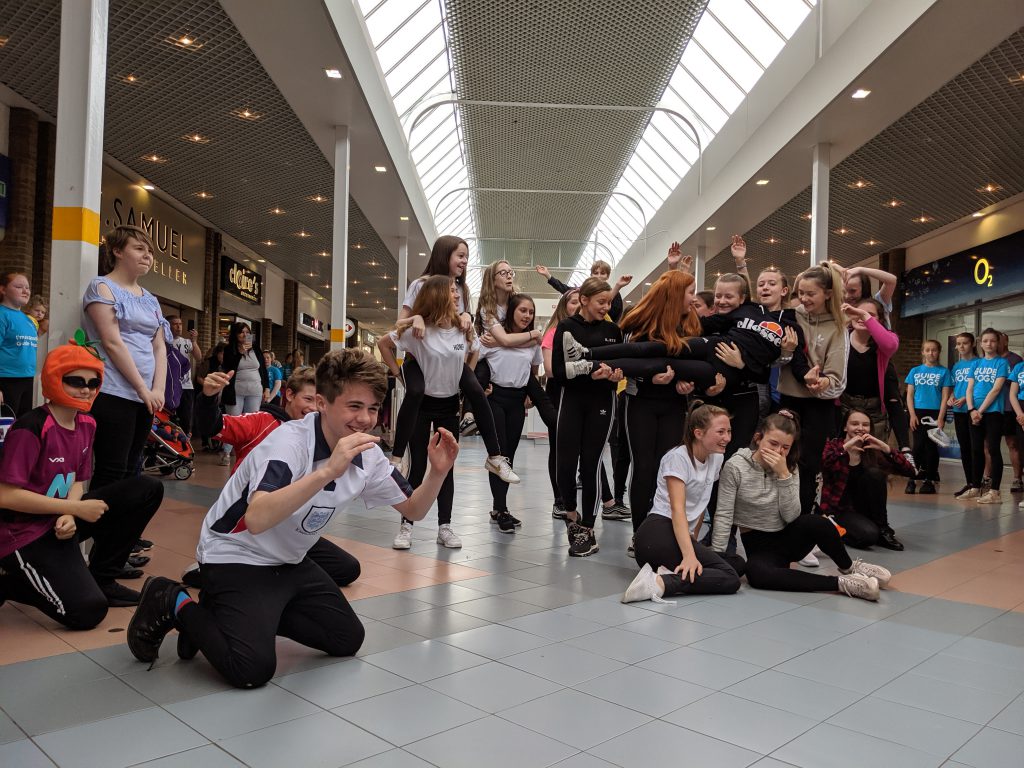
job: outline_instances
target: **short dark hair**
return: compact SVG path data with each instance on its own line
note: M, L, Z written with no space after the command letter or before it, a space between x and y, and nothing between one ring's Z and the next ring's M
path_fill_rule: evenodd
M370 387L378 402L382 402L387 393L387 368L368 353L360 349L340 349L330 351L322 357L316 367L315 376L316 391L331 404L340 395L346 385L350 383L364 384Z
M119 225L105 235L104 240L105 247L104 260L104 267L109 273L116 265L115 251L123 250L130 239L138 240L148 247L151 253L155 253L155 249L151 238L148 232L140 227L128 225Z

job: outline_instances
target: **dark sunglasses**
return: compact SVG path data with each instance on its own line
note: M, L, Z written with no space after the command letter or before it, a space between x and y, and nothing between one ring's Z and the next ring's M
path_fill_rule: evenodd
M65 385L76 389L87 388L91 390L97 390L101 387L102 380L98 377L87 379L81 376L65 376L61 379Z

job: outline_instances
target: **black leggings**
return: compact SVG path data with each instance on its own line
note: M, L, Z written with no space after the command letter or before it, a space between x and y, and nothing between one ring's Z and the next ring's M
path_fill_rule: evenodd
M34 383L34 377L0 377L0 391L3 397L3 403L13 411L17 419L32 409L32 403Z
M612 464L613 496L615 501L620 501L625 498L629 477L631 461L623 414L626 395L624 390L617 394L617 406L609 442Z
M846 534L843 538L844 543L855 548L863 549L871 547L879 541L880 533L889 529L887 509L887 489L888 475L876 468L852 467L838 510L834 515L836 522L846 529Z
M276 672L275 637L279 635L332 656L353 656L362 645L365 630L344 596L324 571L307 557L296 565L262 566L242 564L202 564L203 586L199 603L185 604L177 614L176 625L230 684L240 688L252 688L264 685Z
M582 483L582 525L591 529L596 521L602 454L609 437L616 401L614 389L601 387L584 389L565 388L562 393L557 422L557 480L566 509L573 512L578 508L575 491L577 465Z
M911 444L909 424L909 416L906 409L905 402L900 392L899 383L895 368L891 360L887 366L883 381L884 385L884 395L886 415L890 426L897 439L898 447L903 448L910 448Z
M826 441L836 432L837 411L834 400L783 395L780 405L795 412L800 418L800 439L799 470L801 511L804 515L812 513L817 495L817 477L820 470L823 452Z
M715 384L715 373L722 373L727 382L727 387L734 386L742 379L742 371L727 365L718 359L714 351L718 343L728 340L723 337L698 338L687 338L687 344L677 356L670 356L666 344L657 341L626 342L602 346L589 351L586 357L596 363L603 362L613 369L620 368L627 377L649 378L664 371L668 365L675 373L676 380L693 382L702 391Z
M106 616L108 603L99 585L112 583L123 567L134 545L159 507L164 493L163 484L154 477L141 476L126 479L84 494L83 499L102 499L109 508L95 524L76 518L77 534L68 540L58 540L52 530L0 560L0 595L10 600L36 607L50 618L71 629L89 629L96 626ZM90 538L94 540L88 568L82 556L80 542Z
M555 503L564 505L564 500L557 481L557 412L560 406L562 388L558 381L549 375L546 381L545 388L548 398L556 413L556 422L554 428L548 427L549 431L548 435L549 451L547 464L550 483ZM572 490L575 497L575 483Z
M939 455L938 446L926 434L931 428L919 423L917 429L913 431L913 453L918 471L918 479L939 482ZM926 417L930 417L938 421L939 412L936 410L914 409L919 421Z
M961 463L967 485L971 487L980 487L974 485L973 459L970 415L966 412L954 412L953 416L955 433L960 447Z
M623 413L632 468L629 485L629 496L634 534L639 529L651 509L657 485L657 474L661 459L668 450L680 444L683 432L685 411L682 398L649 398L625 395Z
M991 462L991 489L999 490L1003 472L1003 462L1001 448L1003 425L1003 414L999 412L984 412L979 426L971 424L970 429L973 476L970 481L972 486L981 488L985 464L985 447L987 443Z
M513 462L521 436L523 425L525 421L525 400L527 396L527 387L517 389L501 386L491 383L492 391L488 398L490 408L493 414L498 435L501 454ZM488 476L495 511L508 511L507 502L508 484L489 471Z
M702 573L691 582L676 574L661 576L665 587L664 596L699 594L733 594L740 588L740 578L735 569L720 555L696 541L692 540L695 556L702 566ZM639 566L649 565L656 571L661 566L673 570L683 561L683 554L676 539L671 518L658 514L648 515L636 532L634 541L635 559Z
M406 392L396 420L392 451L394 456L403 456L409 443L417 422L416 415L425 396L425 384L422 370L416 360L411 355L407 355L400 369ZM480 434L483 439L489 456L500 455L500 449L492 415L482 388L476 376L468 365L464 365L459 386L464 395L469 399ZM458 419L453 434L458 434Z
M100 392L94 401L90 412L96 422L96 431L93 445L94 461L94 472L90 486L90 490L97 490L109 484L138 474L141 468L142 452L154 418L143 403Z
M408 480L413 488L418 488L422 482L427 469L427 450L429 441L435 430L441 428L448 429L458 442L459 436L459 405L458 394L445 398L424 396L418 412L410 446L411 456L410 471ZM454 495L454 466L445 477L437 497L438 519L439 524L451 524ZM486 412L490 415L489 406L485 406Z
M838 591L838 577L815 574L790 568L790 564L803 558L816 546L832 559L841 570L848 570L853 565L835 526L825 517L814 515L802 515L778 532L748 531L741 534L747 557L746 574L749 585L758 589L801 592Z

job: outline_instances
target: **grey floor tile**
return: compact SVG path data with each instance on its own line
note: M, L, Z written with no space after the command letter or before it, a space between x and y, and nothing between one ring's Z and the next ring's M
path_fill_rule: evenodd
M383 622L429 639L490 625L488 621L453 610L448 607L436 607L428 610L382 620Z
M680 598L677 606L665 609L662 613L724 629L733 629L753 622L755 618L749 615L738 607L731 607L725 604L709 602L705 600L693 600Z
M372 623L364 623L365 633L364 641L357 655L359 657L364 657L411 644L421 642L426 639L419 635L389 624L376 621Z
M903 672L908 671L935 654L934 650L904 644L900 645L882 641L857 632L835 641L819 649L816 653L830 653L839 658L843 658L850 666L875 664Z
M765 757L751 765L750 768L793 768L792 764L782 762L770 757Z
M936 653L945 649L963 639L960 635L921 628L889 620L876 622L848 636L856 641L875 642L881 642L899 646L904 646Z
M16 741L0 744L0 765L16 768L54 768L54 763L31 740L23 738Z
M723 628L663 614L652 614L645 618L619 625L619 629L655 638L680 645L688 645L721 634L727 630Z
M568 640L566 644L581 648L601 656L618 660L628 664L634 664L646 659L666 653L677 648L676 644L646 635L639 635L616 628L609 628L602 631Z
M553 768L614 768L613 764L599 758L586 752L582 752L566 760L557 763Z
M914 673L966 686L988 690L1018 694L1024 691L1024 671L985 663L941 653L934 656L913 669Z
M1024 646L1024 613L1018 612L1007 612L984 625L973 632L971 636L991 641L1020 647Z
M1001 610L989 607L932 598L911 607L892 617L892 621L942 632L964 635L969 634L1003 613Z
M572 756L577 750L564 744L495 716L491 716L409 745L406 750L433 764L447 768L479 768L484 765L490 768L545 768Z
M690 647L749 662L767 668L776 665L805 652L803 648L774 640L748 632L746 627L734 630L691 644Z
M650 612L633 606L602 600L591 600L557 609L557 610L568 615L609 626L616 626L649 617Z
M876 691L873 695L883 699L980 725L987 724L1015 698L1012 693L988 691L939 680L910 672L899 677ZM1022 717L1022 728L1024 728L1024 717Z
M404 750L396 748L351 764L348 768L434 768L431 764Z
M33 686L28 696L24 690L18 699L5 702L4 707L8 715L28 734L32 736L151 707L153 703L114 676L86 682L80 682L56 688L47 688L41 685Z
M545 638L506 626L492 624L487 626L480 627L438 638L440 641L491 659L499 660L509 656L549 644L551 641Z
M876 620L821 608L816 603L808 606L803 606L786 614L785 618L795 624L804 624L811 627L846 633L853 632L869 625Z
M1014 733L1024 737L1024 694L1022 694L996 716L989 724L990 727Z
M776 666L776 671L864 694L868 694L902 674L906 670L885 665L883 660L877 660L874 665L860 664L845 664L837 663L836 657L826 646L807 653Z
M315 768L333 768L346 765L389 750L391 745L330 713L320 713L276 725L255 732L242 735L221 742L221 746L252 768L277 768L288 765Z
M349 704L332 710L335 714L396 746L404 746L424 738L443 732L485 716L484 712L424 686L414 686Z
M486 663L489 659L435 640L425 640L420 642L365 657L364 660L380 668L410 680L420 683L478 665Z
M446 606L481 598L486 597L486 593L464 587L459 583L449 583L430 586L408 591L403 594L419 601L425 602L435 606Z
M846 635L844 631L818 626L811 626L793 621L787 614L773 617L754 622L744 627L743 631L790 645L810 650L827 644Z
M677 765L683 755L687 764L697 766L708 766L713 765L717 768L742 768L749 765L760 757L758 754L687 729L661 721L654 721L606 742L588 751L623 768L649 768L653 765Z
M823 721L862 698L863 694L839 688L819 682L786 674L775 670L767 670L724 689L726 693L806 717Z
M210 745L205 746L181 752L165 757L139 764L139 768L245 768L244 764L225 751L218 745Z
M376 619L384 619L404 615L431 608L432 604L410 597L404 593L395 593L353 601L351 605L358 615Z
M0 711L0 744L3 744L25 739L26 735L3 711Z
M587 600L590 595L555 586L536 586L531 588L512 592L508 596L520 601L546 608L553 609Z
M121 680L155 703L161 705L197 698L213 693L231 690L232 686L201 657L193 661L186 662L178 660L168 665L155 667L148 671L144 666L139 670L120 676Z
M329 709L410 686L412 682L359 659L355 659L324 669L311 670L282 677L275 680L275 684L324 709Z
M482 577L460 581L461 586L492 595L503 595L520 590L530 589L538 585L532 582L519 579L505 573L500 573Z
M563 690L501 712L501 717L582 750L586 750L650 721L651 717L575 690ZM566 727L566 713L572 713L571 727Z
M533 564L528 562L511 558L491 556L470 559L465 564L469 567L489 572L493 574L508 573L514 571L533 567Z
M499 596L491 596L475 600L457 603L452 606L454 610L494 622L499 622L509 619L541 611L542 607Z
M51 690L110 677L112 673L85 655L78 653L69 653L40 659L0 666L0 706L5 706L10 702L21 698L26 690L39 687ZM123 646L117 646L118 650L130 657Z
M553 644L505 658L503 663L565 686L574 685L616 670L625 666L620 662L605 658L574 647L562 644Z
M676 711L661 719L761 754L769 753L817 725L818 721L723 693L717 693Z
M641 662L640 667L716 690L720 690L763 671L762 667L726 657L687 647L683 647L669 653Z
M660 717L712 694L714 690L635 666L630 666L573 686L578 690L625 707L656 717Z
M978 725L871 696L862 699L831 718L828 723L846 729L856 731L903 745L922 752L928 752L944 759L957 750L979 731Z
M878 738L827 724L821 724L790 742L773 753L770 757L801 768L863 768L867 766L890 766L902 768L936 768L944 762L942 758Z
M992 728L985 728L953 755L953 759L976 768L1019 768L1024 750L1024 737Z
M997 641L993 641L974 636L970 636L959 640L943 650L945 654L1024 671L1024 646L1020 646Z
M486 664L461 671L424 683L430 688L489 713L494 713L558 691L560 685L504 664L491 662Z
M35 741L61 768L122 768L208 744L207 740L169 713L159 708L152 708L38 736ZM125 734L145 734L145 738L125 738Z
M148 669L148 665L144 665L134 658L125 645L116 645L87 651L82 654L71 654L67 656L84 657L98 664L105 670L105 674L124 675ZM178 660L176 652L177 632L171 632L166 637L161 646L159 657L153 666L154 669L175 664ZM4 685L0 681L0 688Z
M603 630L607 626L556 611L544 611L501 621L503 625L527 632L555 641L561 641Z
M262 688L250 690L231 690L171 704L165 706L166 710L211 740L221 740L315 713L318 709L315 705L275 685L270 685Z

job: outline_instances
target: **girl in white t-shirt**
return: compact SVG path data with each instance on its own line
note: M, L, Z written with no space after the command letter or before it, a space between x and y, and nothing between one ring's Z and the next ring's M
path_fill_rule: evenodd
M739 589L740 579L735 570L724 559L696 541L694 537L700 527L713 488L724 462L724 453L731 439L730 415L726 409L695 400L688 413L682 444L666 453L661 461L653 507L635 534L635 559L642 569L621 598L624 603L645 600L661 601L664 596L695 594L733 594Z

